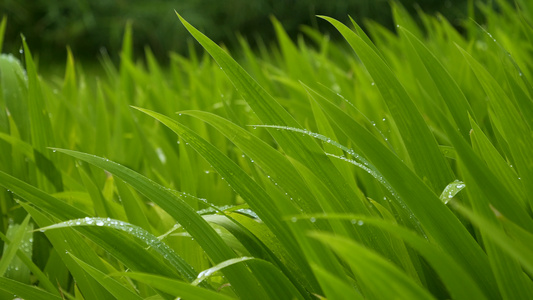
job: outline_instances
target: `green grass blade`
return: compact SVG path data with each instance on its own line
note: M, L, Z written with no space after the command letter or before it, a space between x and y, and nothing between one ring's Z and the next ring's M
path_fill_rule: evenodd
M437 144L427 125L423 119L419 111L403 87L387 65L377 53L358 36L346 26L334 19L326 17L321 17L336 27L352 47L362 61L374 80L382 95L397 125L409 153L410 158L417 173L422 178L427 178L429 185L436 191L442 190L453 178L451 171L440 152Z
M338 299L343 299L364 300L363 296L352 287L337 277L337 276L318 266L313 265L312 268L325 292L325 296L329 299L335 300Z
M72 254L70 254L73 260L81 267L91 276L96 280L117 299L129 300L130 299L144 299L132 291L116 280L110 277L106 274L86 263Z
M137 226L124 222L107 218L93 218L85 217L87 218L71 220L56 224L41 228L39 229L42 231L46 231L51 229L66 228L70 228L78 226L85 226L104 227L111 228L125 232L137 238L145 243L150 247L154 249L182 274L184 278L190 282L196 277L197 272L186 262L173 251L169 246L162 242L155 236L143 229Z
M370 161L390 184L413 213L429 236L436 240L439 245L450 255L458 258L461 264L471 275L483 290L494 290L494 279L486 276L491 273L486 255L460 222L442 202L435 193L430 190L405 164L370 133L358 123L332 103L321 97L315 97L323 109L337 125L357 146L365 157Z
M485 218L458 204L453 205L460 213L464 215L478 227L487 232L491 232L485 236L496 243L499 247L521 263L526 272L531 276L533 276L533 251L528 247L519 241L516 241L507 236L507 234L500 228ZM495 212L499 215L501 213Z
M61 231L50 232L44 233L52 245L61 259L65 264L76 281L79 288L85 298L94 299L113 299L113 296L110 294L93 279L75 262L72 259L68 253L71 253L82 258L93 266L101 270L105 270L106 268L103 262L80 235L72 229L68 229ZM28 204L21 204L24 208L31 216L38 226L43 227L56 223L51 218Z
M12 241L7 248L3 253L2 257L0 260L0 276L4 276L13 259L16 255L17 251L21 246L27 234L27 226L30 219L30 215L27 215L22 223L18 225L18 229L14 232L11 239Z
M531 134L532 130L522 118L520 113L500 85L488 71L466 51L459 47L459 49L474 72L480 82L488 97L496 119L492 120L495 126L502 134L509 145L510 153L511 154L518 172L525 182L529 182L533 181L533 154L531 150L533 147L533 139ZM533 185L526 185L525 189L530 200L533 195Z
M206 222L174 192L157 184L144 176L109 160L92 155L65 149L56 149L56 151L64 153L102 168L120 178L156 203L179 222L198 242L215 263L230 259L235 257L235 253L227 246L210 225ZM244 297L245 295L252 294L256 297L261 297L265 294L255 282L254 284L255 279L246 268L238 265L231 268L226 269L225 274L238 294Z
M34 276L39 280L39 284L46 290L51 293L59 296L59 293L56 287L50 280L48 276L32 261L30 257L19 248L17 251L17 256L29 269ZM0 233L0 239L5 243L9 245L12 242L2 233Z
M182 125L178 122L170 118L160 114L143 109L136 108L158 120L175 132L181 138L187 141L192 148L199 152L213 167L248 204L252 207L254 211L276 235L280 239L291 255L292 259L298 259L302 254L292 234L289 230L284 222L280 219L281 214L278 208L268 194L238 166L212 145L200 137L190 129Z
M207 299L220 300L226 300L235 299L228 296L208 290L186 283L158 275L142 273L129 272L118 274L121 276L125 276L146 284L156 289L174 296L178 298L196 300L203 300Z
M222 49L178 15L181 21L187 29L210 54L217 62L239 92L264 124L286 126L298 128L302 128L298 123L286 110L251 77L245 72L243 68ZM298 134L279 132L275 130L268 131L288 155L310 166L328 186L332 186L333 192L343 208L368 213L367 207L359 201L349 201L346 199L357 199L356 195L348 186L341 175L324 155L315 155L322 152L321 148L313 140ZM362 235L362 239L371 244L366 236ZM372 234L379 235L379 233L368 233Z
M311 237L315 238L332 248L335 252L349 263L357 276L357 279L363 282L368 292L365 296L369 298L390 299L394 298L401 294L406 299L434 299L434 297L413 281L404 273L385 259L368 249L356 243L345 238L334 236L330 234L320 233L310 233ZM352 254L357 253L357 255Z
M473 115L472 109L469 104L465 96L453 78L435 56L417 37L407 30L403 28L399 28L412 46L421 60L424 66L431 77L443 101L442 103L448 108L449 114L454 120L458 127L463 137L467 138L470 130L468 115L469 114Z
M9 293L15 297L18 297L24 299L57 300L61 300L62 298L56 295L50 293L46 291L40 289L36 287L21 283L17 281L2 277L0 277L0 290L2 290Z
M145 213L143 209L143 204L141 200L132 188L119 179L115 179L115 183L122 203L129 222L142 228L151 233L151 227Z

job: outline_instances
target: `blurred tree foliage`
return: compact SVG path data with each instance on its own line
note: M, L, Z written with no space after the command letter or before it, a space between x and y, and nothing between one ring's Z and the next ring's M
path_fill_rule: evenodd
M349 14L357 20L369 18L391 27L390 7L387 0L332 0L328 1L314 0L161 0L64 0L60 1L38 0L0 0L0 13L8 15L8 25L5 41L5 52L16 52L20 47L19 33L24 34L33 50L40 55L42 61L64 60L67 44L80 59L95 59L103 49L116 58L120 48L122 35L126 22L132 21L136 51L143 51L144 45L149 45L158 58L164 59L169 51L184 52L187 48L187 41L190 37L179 23L174 10L183 15L188 21L204 31L211 39L224 43L230 47L235 44L236 31L252 40L258 36L268 41L274 36L269 16L275 16L292 36L296 35L300 24L317 26L316 14L328 15L345 22ZM466 0L402 0L401 3L410 11L415 12L415 4L427 12L440 12L453 21L466 15ZM322 26L329 30L331 26Z

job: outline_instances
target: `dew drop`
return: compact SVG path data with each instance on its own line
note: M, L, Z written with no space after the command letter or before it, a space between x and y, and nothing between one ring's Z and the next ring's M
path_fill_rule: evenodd
M96 225L99 226L103 226L104 224L104 222L100 220L98 220L97 222L96 220Z
M316 218L315 217L311 217L310 220L313 224L314 223L316 222Z
M372 82L371 85L374 86L375 84L375 82Z
M295 223L296 221L297 223L297 218L296 217L292 217L291 220L291 222Z
M364 225L364 221L360 220L357 222L357 225L361 226Z

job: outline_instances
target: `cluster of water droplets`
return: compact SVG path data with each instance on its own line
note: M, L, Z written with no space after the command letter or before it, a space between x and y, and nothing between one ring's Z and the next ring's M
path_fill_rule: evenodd
M465 185L462 181L458 180L456 180L451 183L447 185L443 191L440 196L440 199L446 204L452 199L454 198L456 194L460 192L464 187L465 189Z
M54 229L71 227L84 226L106 227L111 228L125 232L130 235L135 237L145 243L148 247L153 249L167 260L190 281L194 280L194 272L183 259L176 254L171 248L157 237L144 229L138 226L122 221L109 218L86 217L83 218L71 220L45 227L40 229L40 231L44 231Z

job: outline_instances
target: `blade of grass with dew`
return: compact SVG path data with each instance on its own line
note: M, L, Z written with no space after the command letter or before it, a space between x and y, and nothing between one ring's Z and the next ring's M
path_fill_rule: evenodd
M454 120L464 138L467 139L470 128L468 118L468 114L473 114L472 110L465 96L455 81L444 67L435 56L414 34L402 27L400 27L400 32L404 35L419 57L439 92L444 104L449 112L449 114Z
M453 175L440 152L436 142L428 127L417 108L405 90L385 62L375 53L371 47L345 25L334 19L326 17L321 17L332 24L345 38L365 65L375 82L388 106L393 118L397 125L404 142L408 150L410 158L413 163L414 168L421 178L428 181L429 186L435 191L441 190L447 183L453 180Z
M510 154L513 158L518 172L525 182L529 182L533 181L533 158L531 150L533 147L533 139L531 135L531 128L523 121L522 117L503 89L495 79L467 52L461 48L458 48L461 52L472 69L483 87L489 99L492 108L497 120L492 119L495 126L500 130L510 147ZM533 195L533 187L527 184L525 187L529 200Z
M137 108L139 110L153 117L175 132L181 138L187 141L192 148L199 152L230 185L253 209L284 245L294 260L301 259L302 253L296 242L295 238L284 222L280 220L281 214L268 194L238 166L207 141L200 137L190 129L170 118L160 114L143 109ZM297 264L301 267L305 268L307 264Z
M296 198L295 203L302 209L307 212L317 212L321 210L313 195L309 190L297 172L284 155L274 149L266 143L249 132L233 123L221 117L208 112L198 111L183 111L179 113L192 116L201 120L213 126L228 138L252 160L265 171L268 176L292 196L293 198L299 196L301 199ZM284 211L291 213L297 212L295 207L280 201L277 205Z
M47 275L29 258L28 255L19 249L18 249L16 254L19 259L26 265L34 276L39 280L39 284L47 291L51 293L59 296L59 293L56 287L52 283ZM4 234L0 232L0 238L5 244L9 245L11 242Z
M319 240L330 247L351 265L357 279L364 283L364 288L363 293L365 297L385 299L390 299L401 295L407 299L435 299L429 292L418 285L394 265L389 262L384 258L351 240L341 237L337 237L330 234L314 232L309 235ZM352 254L357 253L357 255Z
M40 228L40 231L44 231L61 228L72 228L80 226L106 227L125 232L128 234L137 238L159 253L184 277L184 279L190 282L196 277L196 273L194 269L171 249L169 246L159 240L158 238L147 231L139 227L122 221L105 218L92 218L86 217L81 219L70 220L63 222Z
M117 299L129 300L130 299L144 299L138 295L134 292L107 274L95 268L73 255L74 254L69 253L72 259L81 267L92 277L96 280L108 291Z
M302 296L280 270L276 268L270 263L266 261L251 257L240 257L225 261L201 272L200 273L197 278L191 285L197 285L202 281L214 274L214 273L232 265L246 262L246 264L253 265L254 269L258 270L258 278L265 287L271 298L272 299L279 299L283 298L292 299L304 299Z
M111 274L111 276L125 276L146 284L153 288L169 294L179 298L195 300L203 300L207 299L220 300L230 300L234 298L209 290L173 279L157 275L144 273L130 272Z
M52 294L46 291L33 286L21 283L20 282L3 277L0 277L0 290L2 290L9 293L15 297L18 297L24 299L31 299L54 300L60 300L64 299L56 295Z
M27 215L21 224L18 224L18 229L14 232L12 238L11 236L12 241L9 245L3 252L2 256L0 260L0 276L4 276L9 267L12 263L13 258L16 256L17 251L21 246L23 242L24 238L26 234L28 224L30 219L30 215ZM9 229L8 232L9 234Z
M49 232L45 233L45 235L69 270L83 294L85 298L94 299L113 299L113 296L110 294L93 279L86 274L84 270L71 259L68 253L74 253L77 257L82 257L93 265L101 270L105 270L105 266L98 256L82 238L79 234L72 229L68 229L63 231ZM29 205L21 203L24 209L28 212L39 227L44 227L56 223L47 216Z
M75 151L63 149L56 149L57 151L71 156L107 170L109 172L120 178L146 196L152 201L158 205L177 220L198 242L211 259L216 263L235 257L235 253L226 245L210 225L204 220L174 192L157 184L144 176L109 160L92 155ZM241 266L234 266L236 267L226 269L225 275L240 296L245 297L245 295L262 298L266 297L264 292L251 274L249 270Z
M187 29L214 58L240 93L263 123L290 127L301 128L297 121L270 95L252 78L225 52L213 42L178 15L182 23ZM331 162L323 155L315 155L322 152L317 143L308 137L297 134L290 134L271 129L270 133L287 154L310 166L328 186L333 186L332 190L344 210L353 210L368 213L367 207L359 201L348 201L348 199L358 199L356 194L350 189L340 173L334 168ZM366 244L379 243L381 239L369 240L369 236L380 236L380 232L373 232L366 234L362 234L361 238Z
M518 200L512 205L519 205L525 210L527 206L527 202L519 175L514 172L513 170L493 145L477 123L472 119L470 119L472 130L470 137L472 141L472 146L474 150L486 163L488 167L498 179L498 181L503 183L507 187L509 187L508 191L513 194L513 199Z
M172 270L168 265L163 263L151 254L147 254L144 248L135 243L131 243L131 239L127 238L123 235L113 231L109 231L104 234L79 227L79 231L112 254L132 269L147 272L154 272L165 275L172 276L176 275L176 271ZM51 215L62 220L67 220L81 218L87 215L79 210L69 205L34 187L12 177L0 171L0 184L19 196ZM144 257L142 261L137 258L141 256ZM117 244L122 246L117 248Z
M510 256L491 239L486 236L495 234L491 231L486 231L484 227L479 227L480 231L480 239L489 259L489 262L499 288L501 294L504 299L528 299L533 297L533 285L530 279L526 278L523 273L518 260ZM468 187L466 190L470 201L473 212L483 216L490 223L501 230L502 228L490 206L491 198L484 195L481 191L484 187L477 184L472 178L470 172L464 172L464 178L465 182ZM460 167L464 167L460 163Z
M413 172L370 133L358 123L332 103L321 97L315 97L322 108L354 144L358 146L362 153L380 172L404 201L407 206L413 213L429 236L433 238L443 249L451 255L459 258L460 263L472 276L483 290L494 291L495 280L486 274L491 274L486 256L476 242L460 222L430 189Z
M308 280L309 275L302 274L297 264L291 259L289 254L282 243L277 238L264 224L238 213L226 213L227 218L222 218L216 215L206 217L206 219L222 226L235 235L238 239L250 252L254 257L264 259L270 261L278 267L301 292L302 295L308 293L303 289L313 290L313 287ZM318 253L322 250L319 244L315 247L314 252ZM331 254L322 252L322 256L328 256ZM246 229L237 228L236 224ZM245 233L247 237L241 237ZM251 238L250 242L246 241Z

